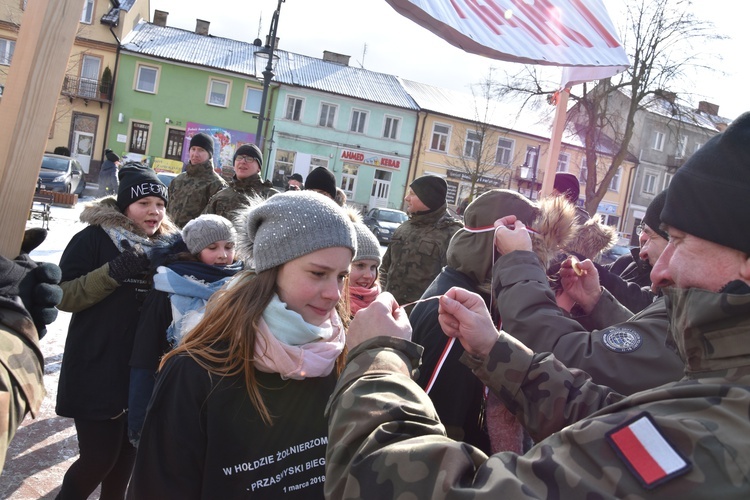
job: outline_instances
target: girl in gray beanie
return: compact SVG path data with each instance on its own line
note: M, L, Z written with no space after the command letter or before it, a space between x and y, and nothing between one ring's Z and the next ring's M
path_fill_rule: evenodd
M210 491L215 498L239 498L250 493L266 497L283 497L302 488L301 498L323 498L327 421L323 412L345 358L345 329L348 322L348 295L345 286L357 243L353 225L340 206L318 193L303 191L276 194L241 211L236 223L238 231L237 253L255 270L245 270L209 300L203 320L194 327L179 346L164 357L143 430L129 493L133 498L191 497L198 491ZM183 444L178 454L173 451L176 438Z
M377 239L369 228L363 224L361 215L353 209L347 209L354 226L357 239L357 252L352 262L352 267L349 279L350 309L353 317L360 309L368 306L381 292L382 288L378 278L378 269L381 263L381 248Z

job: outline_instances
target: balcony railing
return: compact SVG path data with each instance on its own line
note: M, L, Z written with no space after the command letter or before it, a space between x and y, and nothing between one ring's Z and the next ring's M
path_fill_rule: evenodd
M668 169L672 170L676 170L684 164L686 158L683 156L677 156L669 155L667 158L667 165Z
M64 81L61 93L66 96L72 101L75 98L80 98L87 101L91 100L101 102L111 102L111 84L103 84L101 80L97 80L70 75L66 75Z

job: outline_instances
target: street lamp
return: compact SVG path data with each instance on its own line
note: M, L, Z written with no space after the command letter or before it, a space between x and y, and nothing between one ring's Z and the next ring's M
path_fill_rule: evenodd
M254 55L256 68L262 65L263 61L266 62L264 71L262 72L263 78L263 87L255 141L260 150L263 151L263 124L265 120L265 111L268 92L270 83L274 76L274 66L278 56L274 55L279 16L281 5L285 0L279 0L277 8L273 14L268 38L265 46L255 51ZM259 40L256 40L256 45L260 45Z

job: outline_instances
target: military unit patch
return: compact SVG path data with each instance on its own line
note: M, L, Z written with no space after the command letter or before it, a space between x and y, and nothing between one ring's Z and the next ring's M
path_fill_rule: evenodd
M605 332L602 338L602 340L605 346L612 351L620 353L626 353L635 351L642 345L642 338L639 332L634 329L626 327L613 327Z
M671 479L687 472L693 466L666 440L649 413L643 412L607 434L606 439L619 457L645 488L651 489Z

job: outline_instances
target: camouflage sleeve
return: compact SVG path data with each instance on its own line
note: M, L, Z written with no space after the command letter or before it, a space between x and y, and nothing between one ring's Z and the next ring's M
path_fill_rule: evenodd
M461 359L488 388L498 396L505 405L519 420L535 441L538 441L624 397L608 387L594 384L587 373L576 369L569 369L549 353L535 354L515 339L503 332L487 357L476 357L464 352Z
M59 310L75 313L86 309L99 302L111 294L119 285L114 279L109 276L109 265L108 263L82 276L65 282L61 282L60 286L63 292L63 296L59 305L57 306Z
M595 498L657 497L661 490L649 491L640 486L603 436L636 413L624 411L574 424L540 442L524 456L504 452L488 457L476 448L447 438L430 400L411 378L417 346L402 340L378 338L362 344L352 351L329 404L329 444L326 456L325 498L338 499L428 498L433 499L456 498ZM519 369L530 360L521 355L513 364ZM558 412L563 413L567 405L562 404Z

